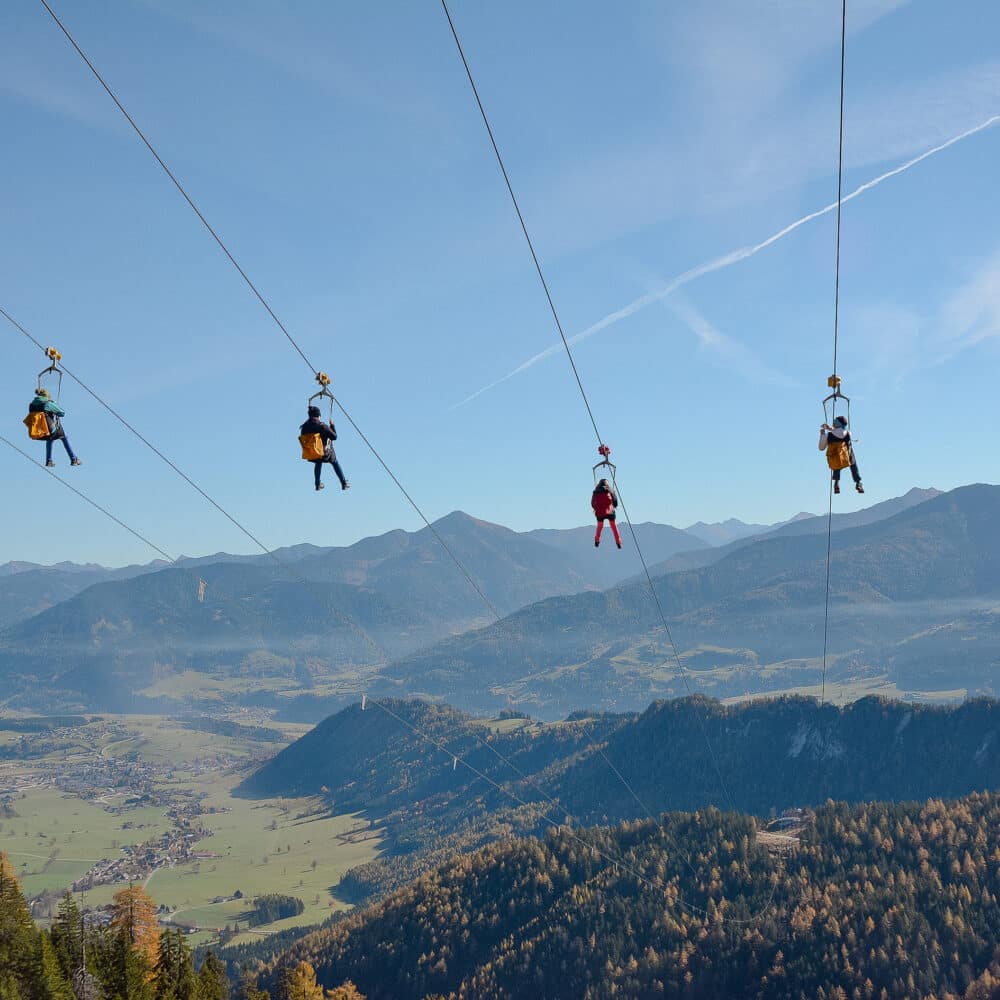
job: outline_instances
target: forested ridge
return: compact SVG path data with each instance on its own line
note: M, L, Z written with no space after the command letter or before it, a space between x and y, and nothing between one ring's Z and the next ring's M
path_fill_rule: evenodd
M607 997L762 998L886 998L914 1000L987 1000L1000 994L1000 795L974 794L953 802L829 804L818 811L795 852L780 859L758 845L752 819L710 810L664 817L663 827L647 820L588 830L577 839L563 828L540 839L506 839L470 855L459 855L373 907L303 938L263 973L262 982L278 981L285 969L307 961L321 984L333 985L349 977L372 1000L415 998L603 998Z
M390 710L500 785L501 791L374 705L346 709L326 720L274 758L244 784L246 794L285 795L322 794L336 812L360 810L385 833L386 856L350 871L338 891L358 903L398 888L455 851L475 849L500 836L536 834L569 817L585 823L604 824L646 816L636 797L653 812L699 809L718 802L761 817L786 808L838 801L951 798L1000 786L1000 703L979 698L956 706L913 705L871 697L840 708L797 696L730 706L698 697L653 703L643 714L579 716L563 723L541 725L526 719L506 719L501 731L451 707L416 701L388 701ZM609 760L628 783L628 788L609 767Z
M839 708L807 697L787 696L732 705L699 696L652 703L642 714L579 714L562 723L542 725L515 718L505 730L450 707L420 701L386 700L386 706L402 723L375 706L347 708L328 718L268 762L242 785L247 795L323 795L340 810L364 809L379 816L418 802L444 800L474 788L490 802L510 801L469 770L453 767L452 753L526 798L538 797L506 760L581 817L593 820L632 818L636 804L595 748L599 745L654 810L693 809L733 797L736 809L757 813L821 801L954 797L1000 784L1000 702L982 697L951 706L911 704L870 696ZM420 733L447 744L447 755L434 747ZM720 788L716 762L728 787Z
M712 802L730 802L736 809L761 815L795 806L820 804L828 799L848 802L959 797L970 792L1000 787L1000 702L982 697L951 706L911 704L870 696L840 707L801 697L784 697L728 706L703 698L657 702L609 735L605 752L652 810L695 809ZM569 811L592 820L625 818L634 814L635 801L598 754L582 757L556 777L552 790Z
M388 700L385 705L405 723L371 705L364 712L358 704L331 716L266 764L242 785L243 795L286 795L321 794L336 812L361 812L384 831L387 856L351 870L337 889L344 896L359 903L403 885L452 852L479 847L500 835L544 831L546 811L559 821L566 817L540 793L550 781L549 768L562 769L629 717L604 713L544 728L528 719L507 719L508 731L497 733L482 721L450 707L418 701ZM449 751L506 789L502 791L437 749L413 729L447 746ZM508 792L530 803L538 801L540 805L520 805ZM519 779L507 759L527 778Z

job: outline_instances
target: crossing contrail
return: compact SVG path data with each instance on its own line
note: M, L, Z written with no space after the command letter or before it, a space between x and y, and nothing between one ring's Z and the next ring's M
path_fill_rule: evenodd
M573 345L589 338L652 304L665 299L684 286L706 275L719 271L753 256L781 240L802 226L836 210L837 202L835 201L796 220L759 243L742 247L682 272L663 286L636 299L569 338L569 343ZM861 185L841 199L841 204L845 204L884 182L904 172L961 141L985 130L1000 122L998 114L930 149ZM488 384L452 406L450 411L463 406L549 357L562 351L562 344L556 343L533 356L502 377Z

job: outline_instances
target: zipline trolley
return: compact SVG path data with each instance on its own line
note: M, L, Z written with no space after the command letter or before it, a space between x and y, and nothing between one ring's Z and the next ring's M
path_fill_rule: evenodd
M824 411L824 422L831 425L836 414L837 400L842 400L846 405L846 414L848 425L850 427L850 399L841 392L842 379L839 375L833 374L827 379L827 384L833 391L823 399L822 403Z
M616 465L610 461L609 457L611 452L610 447L603 443L598 446L598 451L603 459L593 466L593 474L595 486L598 482L600 477L597 470L610 470L610 478L614 481L616 473Z
M327 374L323 372L317 372L315 378L320 387L319 391L310 396L308 400L308 405L312 406L315 400L325 398L329 400L329 411L330 419L332 420L335 398L329 388L331 380Z
M54 346L45 347L45 353L51 364L37 375L37 385L38 389L47 388L44 383L47 376L52 376L56 378L56 391L54 395L50 390L49 394L50 398L59 399L61 392L61 386L63 373L59 366L62 356L60 352Z

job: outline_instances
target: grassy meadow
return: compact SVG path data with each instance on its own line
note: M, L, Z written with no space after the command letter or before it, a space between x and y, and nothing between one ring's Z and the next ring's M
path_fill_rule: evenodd
M28 790L13 803L17 816L0 819L0 849L10 856L25 890L30 895L64 888L86 873L96 861L117 856L122 845L148 840L165 832L171 826L161 810L150 808L135 809L119 816L109 811L103 805L67 795L54 788L37 788Z

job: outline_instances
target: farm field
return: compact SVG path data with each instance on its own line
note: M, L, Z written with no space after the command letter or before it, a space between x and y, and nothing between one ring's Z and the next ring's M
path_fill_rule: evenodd
M306 908L304 914L265 928L269 930L323 920L335 909L348 908L330 894L348 868L377 858L382 837L376 836L354 843L337 837L366 824L355 816L327 816L319 799L276 799L254 800L233 797L231 791L240 778L231 775L205 787L204 808L226 810L202 815L202 822L212 833L196 845L199 853L212 856L154 872L146 887L157 903L171 907L170 921L181 925L220 929L239 920L245 921L255 895L282 893L301 898ZM96 905L109 902L119 886L102 886L88 894L89 901ZM244 898L231 900L238 889ZM211 903L222 896L226 902Z
M306 684L300 679L289 676L287 663L280 671L248 674L220 671L213 674L189 669L168 674L153 681L137 693L152 698L169 699L176 703L178 710L202 710L209 706L214 710L228 711L236 699L247 695L252 702L256 696L269 704L276 698L275 704L290 703L297 698L308 697L323 698L348 695L359 697L365 686L364 679L371 671L353 666L348 670L332 670Z
M226 695L256 692L298 691L300 684L283 676L246 677L228 674L213 675L191 670L184 670L156 681L140 693L155 698L172 698L182 701L196 694L200 700L222 699Z
M249 759L260 745L242 737L230 737L186 728L180 720L159 716L126 715L122 716L104 716L123 724L132 734L128 740L102 744L102 750L105 756L134 752L140 760L155 763L169 763L181 769L184 764L215 754L224 754ZM269 727L277 730L286 742L290 742L312 727L300 724L282 724ZM267 744L271 752L276 752L283 743Z
M13 803L17 816L0 819L0 849L10 855L26 894L35 895L47 890L60 890L85 874L95 862L118 854L122 845L149 839L165 832L170 825L162 810L151 808L136 809L117 815L100 804L66 794L55 788L35 788L27 791Z

